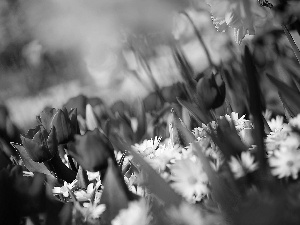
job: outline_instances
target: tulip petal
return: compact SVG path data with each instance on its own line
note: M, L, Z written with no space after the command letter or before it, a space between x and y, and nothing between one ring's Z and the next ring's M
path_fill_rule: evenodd
M57 110L53 108L47 107L39 114L41 115L37 116L37 118L38 121L49 133L51 128L51 123L54 116L57 112Z
M54 126L51 130L51 131L48 137L47 142L48 150L52 156L53 158L56 153L57 153L58 149L58 143L56 135L56 129Z
M47 151L46 147L41 144L38 143L31 139L21 136L22 143L31 159L36 162L43 162L48 160L52 158L51 154Z
M56 128L56 132L57 138L59 144L65 143L69 140L72 135L71 125L68 117L64 114L62 110L58 110L54 117L51 125L55 127Z
M107 161L109 157L114 159L113 148L106 137L100 133L98 129L96 129L92 131L87 131L86 135L75 135L75 141L74 146L70 145L69 154L81 165L83 169L93 172L99 171L103 169L107 168Z
M90 104L87 104L86 107L86 126L88 130L93 130L99 127L98 122L92 107Z
M11 143L12 146L16 149L17 149L23 162L25 166L29 171L34 173L36 172L45 174L53 177L53 175L51 173L43 163L34 162L31 158L28 153L23 146L13 143Z

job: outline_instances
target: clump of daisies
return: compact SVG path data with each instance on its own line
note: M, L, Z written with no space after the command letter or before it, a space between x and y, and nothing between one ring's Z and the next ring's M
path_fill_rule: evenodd
M272 120L268 121L271 131L268 135L266 139L266 148L267 146L269 164L271 168L271 173L275 176L279 178L288 178L297 179L300 168L300 119L300 115L292 118L286 123L282 122L284 121L283 117L279 116Z

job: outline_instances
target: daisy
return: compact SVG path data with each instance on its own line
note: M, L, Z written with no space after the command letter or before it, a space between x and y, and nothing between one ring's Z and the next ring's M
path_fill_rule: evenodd
M290 176L294 179L298 179L298 173L300 169L300 151L296 149L293 149L282 146L279 150L274 151L274 154L269 158L269 162L271 169L272 167L271 172L273 175L279 177L277 178L290 177Z
M97 180L95 181L100 181L100 173L98 172L91 172L87 171L88 180L90 181Z
M141 200L137 201L130 202L128 207L129 208L120 210L119 214L112 220L111 224L114 225L146 225L150 224L152 218L149 214L150 210L148 205L145 200L146 199L141 198Z
M140 144L135 144L133 147L135 150L141 154L146 157L153 157L153 154L154 152L158 147L161 140L161 137L155 137L153 141L152 137L151 140L145 140Z
M174 224L180 224L195 225L204 224L203 221L203 217L200 210L193 206L187 203L183 202L178 207L173 207L171 208L167 211L168 215L173 222L174 220Z
M69 197L69 190L72 190L75 186L75 185L77 182L76 178L72 183L68 184L70 183L64 182L64 185L61 187L54 187L52 190L53 194L61 194L65 197L67 197L65 198Z
M80 202L75 202L74 206L83 216L85 221L88 221L92 223L97 219L100 218L101 214L105 211L106 207L104 204L98 204L97 200L92 203L84 203L83 207L78 203Z
M212 224L223 224L224 218L222 218L222 216L215 213L205 213L198 208L194 206L184 202L183 202L177 207L171 207L168 211L167 209L167 213L169 217L172 221L173 223L171 224L180 224L193 225Z
M154 152L154 157L150 160L149 161L152 166L159 171L161 171L165 170L166 167L169 162L173 159L174 159L176 152L177 154L180 150L180 146L178 144L174 145L173 144L170 139L170 141L166 144L162 145L159 145L158 149Z
M271 130L271 131L275 132L283 129L284 125L283 121L283 117L281 116L276 116L275 120L274 118L270 120L267 121L268 124Z
M74 193L76 197L77 200L80 201L86 201L91 200L91 198L97 189L100 187L101 183L99 180L95 186L95 188L93 183L91 183L88 185L86 190L82 190L76 191Z
M89 221L90 223L94 223L96 219L100 218L101 214L105 211L106 207L104 204L99 204L101 196L101 194L100 192L96 192L94 200L89 202L83 203L83 207L77 200L74 204L75 208L81 213L84 218L85 221Z
M236 179L240 178L244 176L248 173L250 173L254 171L258 168L258 163L254 162L255 159L254 158L249 151L247 151L241 153L241 157L240 159L234 158L236 157L231 156L229 163L230 168L233 174Z
M204 172L200 163L196 158L196 160L188 159L183 159L177 162L171 166L171 175L170 179L174 182L171 185L172 187L186 198L191 201L195 200L199 200L205 195L209 192L207 185L208 183L208 178L205 172Z
M295 117L290 119L289 121L289 125L292 127L297 128L295 129L300 130L300 114L299 114Z

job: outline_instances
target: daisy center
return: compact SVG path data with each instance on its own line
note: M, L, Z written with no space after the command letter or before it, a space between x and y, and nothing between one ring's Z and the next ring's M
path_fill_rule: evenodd
M288 167L292 167L294 164L294 162L292 161L287 161L287 165Z
M188 180L188 182L192 185L196 184L197 183L197 179L194 177L189 177Z

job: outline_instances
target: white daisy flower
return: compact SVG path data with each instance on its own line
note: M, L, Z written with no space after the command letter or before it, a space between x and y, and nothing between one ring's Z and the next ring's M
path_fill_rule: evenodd
M76 178L72 183L68 184L70 183L64 182L64 185L61 187L54 187L52 190L53 194L61 194L65 197L69 197L69 190L72 190L75 186L75 185L77 182Z
M223 224L224 219L220 214L212 213L204 213L196 207L185 202L183 202L177 207L171 207L167 212L168 216L169 216L173 223L171 224L177 224L194 225L211 224L209 225L218 224Z
M298 130L300 130L300 114L299 114L295 117L290 119L289 121L289 125L297 129Z
M74 193L76 197L77 200L80 201L86 201L91 200L91 197L96 190L100 187L101 183L100 181L96 183L95 188L93 183L91 183L88 185L86 190L82 190L76 191Z
M285 119L281 116L276 116L275 120L273 117L272 119L267 121L268 124L271 130L271 131L275 132L283 129L283 124L284 126L283 119Z
M209 190L207 185L208 183L208 178L205 172L203 171L201 163L197 160L187 159L181 159L183 160L176 161L175 164L170 167L171 171L171 175L170 179L174 182L170 184L172 187L190 201L199 200L205 195L208 194Z
M280 150L275 150L273 155L269 158L269 163L271 168L271 173L279 178L290 177L290 175L293 179L297 179L300 168L300 151L296 149L288 148L284 146L279 149Z
M85 203L84 202L83 207L78 203L80 202L75 202L74 205L77 210L81 213L84 218L85 221L88 221L92 223L97 219L100 218L101 214L105 211L106 207L104 204L98 204L97 200L92 203Z
M95 180L98 181L100 180L100 173L98 172L91 172L87 171L88 180L91 181Z
M135 144L133 147L134 149L145 157L153 157L154 152L158 147L161 140L161 137L155 137L153 141L152 137L150 140L145 140L140 144Z
M254 171L258 168L258 163L253 161L255 160L254 158L249 151L246 151L241 153L241 157L240 159L234 158L236 157L231 156L229 163L230 168L233 174L236 179L240 178L244 176L248 173L250 173Z
M141 200L137 201L130 202L128 207L129 208L120 210L119 214L114 218L111 222L112 225L146 225L150 224L152 218L149 214L150 210L148 205L145 200L146 199L141 198Z
M163 145L159 145L158 149L154 151L154 156L152 159L148 160L151 165L156 169L159 171L164 171L168 163L170 163L170 162L180 150L180 146L178 145L173 145L171 141L167 142L169 143Z

